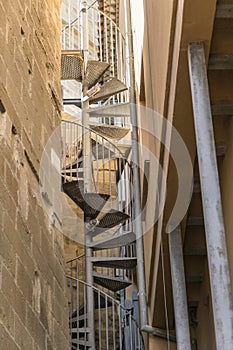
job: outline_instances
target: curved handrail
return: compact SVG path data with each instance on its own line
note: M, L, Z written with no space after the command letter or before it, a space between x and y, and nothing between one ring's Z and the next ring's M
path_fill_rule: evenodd
M88 322L81 316L85 313L90 316L89 314L90 310L87 305L89 300L86 296L86 293L96 293L98 302L97 307L98 312L94 321L92 333L97 325L97 335L96 342L101 344L104 339L109 340L109 332L113 329L112 339L114 343L114 349L116 349L116 341L121 343L120 349L124 348L123 341L129 341L129 349L133 350L137 349L140 350L144 350L144 342L142 333L136 319L132 314L133 308L127 308L118 301L106 293L94 286L78 278L67 275L65 276L69 280L70 286L70 323L71 341L76 338L78 344L80 339L79 336L89 327ZM103 321L106 322L106 333L104 337L101 332L101 326ZM104 300L104 306L101 306L100 299ZM104 317L102 319L100 309L102 309ZM81 327L81 331L79 334L79 327ZM80 326L80 321L84 323ZM108 309L112 310L109 312L106 310ZM124 332L128 329L128 333ZM102 330L104 330L103 326Z
M112 18L102 11L98 9L91 6L87 9L91 8L97 12L98 12L105 17L111 22L113 23L113 24L122 36L125 41L126 39L126 38L121 31L121 30L114 20Z
M107 142L117 150L122 157L126 162L132 172L132 166L118 147L111 141L107 138L103 136L94 130L93 130L88 127L84 126L81 124L75 121L71 120L62 119L61 122L65 122L77 125L78 126L81 128L83 128L89 132L96 134L99 138L100 137Z
M115 27L119 32L122 36L122 37L125 41L126 39L125 35L121 32L121 30L114 20L112 18L102 11L96 8L92 5L88 7L87 10L91 9L90 8L97 12L108 19L111 23L112 22ZM62 28L62 32L68 28L72 27L80 18L80 15L78 17L73 20L72 21L71 23L67 24ZM81 14L82 11L80 11L80 14Z
M68 264L78 260L86 256L84 255L86 254L82 254L74 258L67 261L66 260L66 264Z
M124 306L117 300L111 296L94 286L89 284L86 282L77 278L67 275L66 274L66 278L82 284L89 288L90 288L95 291L101 295L105 298L107 298L112 301L112 303L116 305L122 309L125 312L130 315L139 329L140 329L139 325L138 325L137 321L130 312L129 309Z

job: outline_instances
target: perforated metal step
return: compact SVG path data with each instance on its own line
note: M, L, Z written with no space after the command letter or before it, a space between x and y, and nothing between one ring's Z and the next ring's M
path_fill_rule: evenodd
M98 218L98 221L95 227L90 230L89 233L92 237L94 237L98 235L111 228L115 227L115 226L125 222L125 221L129 219L129 216L126 214L117 210L113 209L112 209L100 218Z
M109 194L89 193L84 193L83 190L83 183L78 181L71 181L73 182L68 182L63 184L63 189L66 194L83 210L85 215L92 220L96 218L106 203L106 202L109 198Z
M92 242L89 246L91 247L95 250L102 250L106 249L117 248L122 246L126 246L133 243L136 239L136 235L132 232L128 232L121 235L118 235L110 237L100 240Z
M93 130L103 136L111 139L118 140L119 140L126 136L130 130L129 128L126 128L118 126L105 124L91 124L90 127Z
M87 65L86 75L83 82L88 88L89 89L95 85L100 79L110 66L111 65L105 62L90 60Z
M116 292L126 288L131 285L131 282L124 280L121 279L116 277L112 277L107 275L96 273L98 272L93 272L94 282L99 285L114 292Z
M110 211L100 218L98 223L96 227L101 228L111 228L119 224L125 222L128 218L129 220L129 215L117 210L111 209Z
M73 54L72 51L70 52L62 53L61 58L61 80L75 80L79 82L83 81L82 80L83 72L83 61L82 57L78 54Z
M91 260L94 266L99 267L113 268L120 269L131 269L135 268L137 264L137 260L136 257L123 258L119 257L92 257Z
M91 103L95 103L99 101L104 100L110 97L126 90L128 90L127 89L126 85L122 83L122 82L115 78L112 78L102 85L100 91L94 96L89 99L90 104Z

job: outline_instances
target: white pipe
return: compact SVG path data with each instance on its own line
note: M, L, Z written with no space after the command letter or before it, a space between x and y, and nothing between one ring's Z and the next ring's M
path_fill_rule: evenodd
M174 307L176 332L177 350L191 350L189 323L188 311L186 289L184 267L183 255L182 242L181 231L179 226L173 232L169 233L169 244L170 262L171 268L172 286Z
M230 278L224 224L218 173L211 109L204 51L203 43L191 43L188 50L188 54L191 86L193 105L198 158L200 174L201 188L203 207L208 258L209 271L213 308L216 342L217 350L232 350L233 344L233 311Z

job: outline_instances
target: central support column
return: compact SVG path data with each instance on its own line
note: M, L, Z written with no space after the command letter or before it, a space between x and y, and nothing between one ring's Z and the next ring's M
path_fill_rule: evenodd
M144 257L144 251L143 234L141 214L141 199L139 161L138 136L138 126L137 113L136 100L135 77L134 66L133 43L133 39L131 15L131 7L130 0L126 0L125 6L126 8L126 24L128 55L129 77L129 92L130 110L130 114L132 129L131 133L132 151L133 177L134 186L133 184L134 207L135 211L133 221L134 225L133 226L134 232L136 236L136 247L137 263L138 289L140 308L140 324L143 331L146 325L147 327L147 314L146 291Z
M190 43L188 54L193 105L195 126L197 148L200 176L203 207L208 258L210 280L212 299L216 342L217 350L232 350L233 344L233 310L229 268L222 208L216 154L213 127L208 84L205 58L203 44L199 43Z
M175 317L176 335L177 343L177 350L191 350L189 323L188 311L186 289L184 267L183 255L182 242L181 231L179 226L174 231L169 234L169 244L170 262L171 268L172 286L174 307Z
M82 135L83 139L83 165L84 187L84 193L88 193L92 192L92 182L91 141L91 133L89 127L89 114L86 112L89 107L89 101L85 98L87 94L88 89L86 77L86 72L88 60L89 40L88 32L89 32L88 24L87 3L86 1L81 1L81 39L83 52L84 66L82 97L82 119L83 131ZM93 282L93 276L92 272L93 268L91 260L92 254L92 249L88 247L92 240L88 233L87 226L90 220L91 219L84 214L84 241L85 245L86 267L86 281L88 285L86 290L87 300L87 316L89 332L88 335L88 341L91 345L91 350L95 350L95 332L94 309L94 293L92 288Z

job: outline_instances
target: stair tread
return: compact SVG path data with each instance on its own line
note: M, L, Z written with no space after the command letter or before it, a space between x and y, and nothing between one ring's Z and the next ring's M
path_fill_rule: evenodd
M92 244L88 245L93 248L95 250L99 250L115 248L128 245L133 243L136 239L136 234L130 231L122 234L113 236L96 241L90 243Z
M77 327L73 327L72 329L71 327L71 332L75 333L79 332L77 333L89 333L90 332L90 328L86 327L82 327L78 328Z
M87 64L86 76L85 77L83 83L87 85L89 89L95 85L97 84L97 83L106 71L110 66L110 64L105 62L97 61L93 60L89 60Z
M127 90L127 86L119 80L115 78L111 78L101 86L100 91L94 96L89 99L90 104L91 103L95 103L99 101L104 100L110 97L126 90Z
M70 181L72 182L67 182L63 184L63 189L66 194L84 211L85 215L89 217L92 220L96 218L106 203L110 196L108 194L92 193L84 193L83 190L83 182L77 181Z
M64 80L75 80L79 82L83 81L82 80L83 62L83 60L81 56L76 54L72 54L72 50L69 54L62 54L61 57L61 79Z
M136 267L137 263L137 258L135 257L92 257L91 260L94 266L100 267L104 267L124 269L131 269Z
M130 216L122 212L117 210L111 209L111 210L101 217L98 222L97 227L102 228L111 228L117 225L118 224L122 223L128 219L130 218Z
M130 115L130 104L128 103L123 103L119 104L116 104L105 106L100 107L96 108L91 108L87 111L90 115L90 117L107 117L105 116L114 117L129 117Z
M114 292L116 292L122 289L124 289L131 285L131 282L127 281L117 277L113 277L108 275L102 274L95 272L93 272L94 282Z
M129 215L126 214L120 211L113 209L112 209L106 213L101 217L99 218L97 223L95 227L89 232L93 238L94 237L102 233L107 230L116 226L124 222L128 219L129 219Z
M103 136L111 139L118 140L119 140L126 136L130 130L131 129L115 125L103 124L97 124L91 123L90 126L91 129Z
M89 342L85 340L80 340L72 339L72 346L73 344L77 345L81 345L86 347L90 347L92 346L91 342Z

